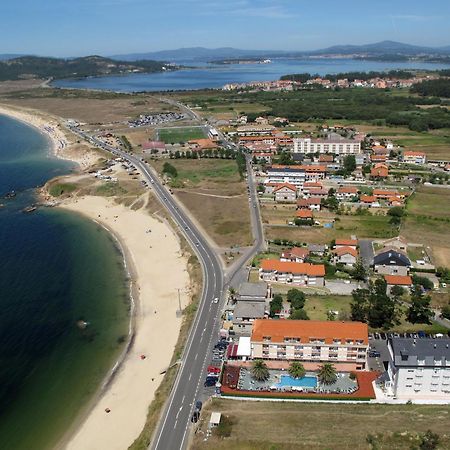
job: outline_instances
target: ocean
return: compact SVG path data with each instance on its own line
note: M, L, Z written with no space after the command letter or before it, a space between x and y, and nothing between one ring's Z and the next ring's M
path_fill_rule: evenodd
M390 62L368 61L345 58L339 59L320 58L322 59L276 59L270 64L233 64L225 65L185 62L177 62L181 65L197 67L170 72L147 74L133 74L118 76L94 77L79 79L72 79L58 80L52 83L56 87L93 89L123 92L184 90L193 90L209 88L220 88L229 83L242 83L254 81L264 81L277 80L283 75L298 73L306 73L323 75L355 71L385 71L395 69L419 69L436 70L450 67L444 64L419 62Z
M35 188L51 178L70 172L73 168L72 163L51 157L48 150L50 143L44 135L22 123L0 115L0 254L1 258L0 283L0 449L35 450L52 448L80 415L98 389L124 347L129 325L129 304L128 285L121 255L113 238L100 226L76 214L53 208L42 208L32 213L23 213L22 209L36 201ZM5 199L5 193L16 191L15 198ZM84 330L79 321L89 322Z

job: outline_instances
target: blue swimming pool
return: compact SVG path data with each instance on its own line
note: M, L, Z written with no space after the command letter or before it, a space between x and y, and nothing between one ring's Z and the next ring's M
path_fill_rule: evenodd
M281 375L281 381L275 386L280 387L287 387L289 386L313 388L317 387L317 378L314 376L307 376L297 379L292 377L288 375Z

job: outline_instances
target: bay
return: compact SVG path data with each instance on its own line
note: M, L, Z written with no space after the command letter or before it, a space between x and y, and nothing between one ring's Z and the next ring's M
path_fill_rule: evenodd
M56 87L93 89L120 92L126 92L184 90L195 90L209 88L220 88L229 83L242 83L254 81L264 81L277 80L283 75L298 73L306 73L323 75L357 71L386 71L396 69L410 70L417 69L438 70L450 67L446 64L418 62L390 62L368 61L347 58L333 59L328 58L312 59L281 59L275 59L269 64L229 64L225 65L198 63L192 68L169 72L146 74L133 74L118 76L92 77L80 79L71 79L57 80L51 84ZM193 62L179 62L180 65L193 66Z

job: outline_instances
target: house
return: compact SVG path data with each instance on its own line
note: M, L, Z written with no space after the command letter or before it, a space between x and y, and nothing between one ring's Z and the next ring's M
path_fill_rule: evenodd
M370 155L370 161L373 163L385 163L387 159L387 156L385 155L374 154Z
M318 211L320 211L321 207L321 198L317 197L312 197L308 198L302 198L297 200L297 209L308 209Z
M321 163L330 163L334 162L334 156L331 154L321 154L320 156L319 154L318 162Z
M237 297L238 301L253 301L266 302L267 299L270 298L270 290L266 282L258 282L254 283L250 282L242 282L239 287Z
M378 163L373 167L372 167L370 172L370 176L374 178L387 178L389 174L389 170L387 165L382 163Z
M400 197L395 196L393 197L389 197L386 201L388 205L388 206L392 207L397 206L404 206L404 202L403 201Z
M313 220L313 213L311 210L307 209L301 209L296 212L296 218L304 220L309 220L307 219Z
M255 123L259 124L260 125L266 125L270 122L269 121L267 118L263 117L260 116L255 119Z
M411 265L411 262L407 255L401 252L397 251L393 249L383 249L377 253L374 258L374 266L375 272L380 274L387 275L401 275L405 276L408 275L408 272Z
M325 266L321 264L316 265L308 263L285 262L272 259L262 260L259 272L260 279L269 282L289 283L291 284L323 287L325 283L324 279L325 273Z
M387 284L387 291L389 294L393 286L400 286L404 288L411 288L413 284L412 279L410 276L398 275L384 275L384 278Z
M308 190L308 194L304 194L307 195L308 197L325 198L328 196L328 190L323 188L311 188Z
M355 322L298 320L254 320L251 338L251 357L255 359L276 360L286 361L295 360L301 361L307 369L312 370L317 369L318 365L327 362L332 362L341 371L365 370L367 363L368 339L368 327L366 323Z
M342 186L337 189L337 190L335 195L338 200L343 201L350 200L358 196L359 192L357 188L353 186Z
M372 195L373 196L365 195L361 195L360 198L360 203L371 206L377 207L381 206L380 205L376 197Z
M356 239L336 239L335 242L335 248L349 247L354 249L356 250L358 246L358 240Z
M195 150L205 150L214 149L218 148L218 145L213 140L206 138L201 139L191 140L187 143Z
M295 247L290 250L285 251L281 254L280 261L286 261L302 263L305 262L305 261L309 254L309 250L307 248L303 247Z
M294 185L298 188L301 188L306 178L304 167L300 165L285 166L279 165L273 165L267 169L267 183L288 183Z
M334 256L333 260L335 264L339 263L351 267L356 264L357 259L358 255L358 251L352 247L347 247L343 246L345 247L340 247L333 250Z
M372 149L373 154L378 155L389 155L389 149L385 147L380 145L381 146L373 146Z
M425 164L426 162L426 154L422 152L410 151L405 151L403 154L403 161L404 163L415 164Z
M321 256L323 256L325 253L327 249L327 247L326 245L316 244L308 244L307 247L309 252L316 255Z
M378 200L383 199L381 200L386 200L390 198L391 197L398 197L402 199L403 199L409 195L408 193L389 190L379 189L374 189L373 192L373 196L375 196Z
M394 337L388 340L389 359L387 372L389 379L385 384L389 393L398 399L407 400L438 400L450 402L450 348L448 339L441 339L423 338L419 339L409 338L398 338Z
M238 334L250 334L252 329L252 325L255 319L263 319L266 315L266 306L265 302L258 301L238 300L235 306L233 313L233 331Z
M309 194L309 191L312 189L318 189L322 190L323 189L323 185L321 182L313 181L305 181L301 189L304 194Z
M254 153L253 154L253 158L259 163L264 163L271 164L272 160L272 153L268 152L256 152Z
M282 183L277 187L273 190L274 198L276 202L291 203L295 202L297 197L297 190L296 186L288 183Z

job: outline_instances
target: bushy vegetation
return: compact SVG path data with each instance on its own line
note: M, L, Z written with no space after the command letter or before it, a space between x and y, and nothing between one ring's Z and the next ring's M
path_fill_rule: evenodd
M347 79L351 82L357 79L360 80L368 80L374 78L384 78L388 77L392 78L407 79L413 77L413 74L411 72L400 70L390 70L392 71L382 72L378 71L362 72L358 71L334 74L328 74L321 78L327 79L331 81L336 81L339 79ZM319 77L319 74L312 75L308 73L302 73L298 74L283 75L280 79L283 80L291 80L304 83L309 80Z
M432 96L450 98L450 78L440 78L438 79L425 81L421 83L418 83L412 86L411 91L419 94L423 96Z

